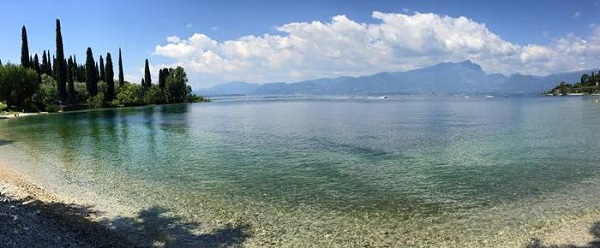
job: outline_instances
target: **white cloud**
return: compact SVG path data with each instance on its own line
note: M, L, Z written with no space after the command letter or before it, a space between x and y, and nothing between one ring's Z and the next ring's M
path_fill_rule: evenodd
M200 83L196 86L204 87L227 81L249 81L253 82L294 81L344 75L356 76L386 71L408 70L443 62L470 59L480 64L487 72L541 74L589 68L600 65L600 29L595 29L587 39L572 35L556 40L548 45L518 45L505 40L488 29L485 24L463 17L451 17L428 13L405 14L373 12L372 16L377 22L372 24L356 22L343 15L335 16L328 22L317 21L289 23L276 28L281 34L250 35L231 40L217 41L204 34L197 33L187 38L172 36L167 38L167 43L155 47L155 54L172 59L174 64L184 66L191 78Z
M581 16L581 14L578 10L577 12L573 12L575 13L571 16L574 18L577 18Z

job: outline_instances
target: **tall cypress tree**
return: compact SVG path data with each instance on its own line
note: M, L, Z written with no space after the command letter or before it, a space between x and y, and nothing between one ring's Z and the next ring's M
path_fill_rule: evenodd
M30 67L30 58L29 54L28 41L26 28L24 25L22 28L22 38L21 57L21 66L26 67L26 68Z
M118 84L119 82L119 87L123 86L124 82L124 76L122 60L121 52L121 48L119 48L119 56L118 60L119 74L119 79Z
M54 57L49 55L51 54L48 51L48 69L47 74L54 77L53 73L54 63Z
M46 73L47 63L48 63L47 60L46 51L43 51L42 60L41 69L41 73Z
M152 83L150 70L149 67L149 63L147 58L145 61L145 68L144 81L144 85L142 85L146 88L150 88Z
M41 74L41 68L39 60L37 53L34 56L33 63L33 67L36 72L38 72L38 74Z
M99 77L101 81L105 81L106 83L105 66L104 61L102 55L100 55L99 60Z
M72 57L69 57L67 65L67 76L68 90L68 94L69 102L74 103L76 102L76 94L74 86L74 82L75 72L74 62Z
M95 76L98 78L98 82L99 81L103 80L100 78L99 69L98 62L96 62L95 66L95 70L97 75Z
M66 61L64 56L63 43L61 31L61 26L60 21L58 18L56 21L56 76L58 92L61 100L66 101L67 99L66 77L67 75Z
M93 97L97 95L97 88L98 78L96 70L96 64L93 56L92 49L88 46L86 53L86 64L85 68L86 74L86 84L89 95Z
M107 90L105 98L106 101L111 101L114 99L115 95L114 73L113 69L113 65L111 55L110 53L107 53L106 58L105 81L106 79L107 85Z

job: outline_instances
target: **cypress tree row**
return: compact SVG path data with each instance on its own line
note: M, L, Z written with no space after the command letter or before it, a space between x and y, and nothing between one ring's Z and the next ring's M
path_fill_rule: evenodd
M97 88L98 78L96 70L96 64L93 56L92 49L88 46L86 53L86 64L85 68L86 74L86 84L88 92L91 97L96 96L97 92Z
M152 83L150 70L149 67L149 63L147 58L145 61L145 69L144 80L144 84L141 84L146 88L150 88Z
M102 55L100 55L99 60L99 75L100 81L105 81L106 83L105 66L104 61Z
M26 27L24 25L22 28L22 38L21 57L21 66L28 68L30 67L30 60L27 35Z
M62 102L67 100L66 78L67 74L66 61L64 56L63 43L61 31L61 26L60 21L58 18L56 21L56 64L55 62L56 69L55 76L56 74L57 86L59 95Z
M114 78L113 65L111 55L110 53L107 53L106 58L106 62L105 79L107 83L107 90L105 98L106 101L111 101L114 99L115 95L115 89Z
M121 52L121 48L119 48L119 56L118 60L119 74L119 79L118 84L119 82L119 87L123 86L124 82L124 76L122 60Z

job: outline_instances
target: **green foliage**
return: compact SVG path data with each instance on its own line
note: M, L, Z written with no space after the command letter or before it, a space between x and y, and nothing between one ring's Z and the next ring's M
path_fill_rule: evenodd
M86 82L88 93L91 96L95 96L98 92L97 84L98 82L98 78L95 65L93 54L91 48L88 47L86 53L86 63L85 67L86 75Z
M119 82L119 87L123 86L124 82L124 74L122 61L121 50L119 47L119 56L118 60L119 74L119 79L118 84Z
M19 110L28 109L31 107L32 97L37 90L38 86L38 75L34 70L20 66L12 65L0 66L0 101L5 101L9 107L14 107Z
M57 88L57 82L51 77L43 73L41 83L37 92L34 96L33 99L34 102L38 108L38 109L43 110L50 112L47 107L50 106L59 104L59 96Z
M87 101L89 108L95 109L96 108L101 108L105 106L104 103L104 93L100 92L95 95L97 96L90 97Z
M191 94L187 96L186 102L191 103L207 102L211 102L210 101L209 99L202 96L194 95L195 94Z
M2 102L0 102L0 112L7 110L8 106L6 103Z
M167 102L170 103L182 103L186 101L187 97L191 92L191 88L187 84L188 81L186 73L182 67L176 67L178 68L168 70L170 71L166 79L165 86Z
M148 59L146 59L145 62L145 67L144 80L144 84L141 86L144 86L144 88L149 88L152 84L151 74L150 72Z
M165 95L163 91L160 87L156 85L152 85L150 88L145 91L143 99L144 100L144 104L162 104L166 103L166 99Z
M107 83L107 89L105 93L106 100L107 102L111 102L115 97L115 91L114 76L112 58L110 53L107 53L106 59L105 72L105 79Z
M57 82L57 86L59 94L61 101L67 101L67 73L66 62L64 54L63 43L61 31L61 26L60 21L58 18L56 21L56 58L55 65L56 69L55 74Z
M22 38L21 57L21 66L25 67L26 68L30 67L29 53L28 44L27 32L25 26L23 26L22 29Z
M118 92L116 97L117 105L130 106L135 106L142 105L143 103L143 90L141 86L142 85L132 84L125 84L119 88Z
M98 93L101 93L106 94L108 88L108 84L104 81L99 81L97 84L97 89Z

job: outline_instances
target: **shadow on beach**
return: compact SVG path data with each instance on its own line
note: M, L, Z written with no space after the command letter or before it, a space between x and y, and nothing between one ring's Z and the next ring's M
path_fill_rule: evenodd
M541 240L537 239L532 239L528 245L527 244L526 248L600 248L600 222L595 222L592 226L589 231L594 237L594 240L590 241L587 245L580 246L572 244L554 245L545 245Z
M48 203L30 198L16 200L0 193L0 243L4 247L185 247L240 247L249 236L249 226L245 225L235 226L227 226L209 233L197 233L201 223L188 223L177 217L172 217L167 209L155 207L142 210L134 217L119 217L98 222L93 221L89 218L103 214L93 210L91 206L83 206L74 204L54 203Z

